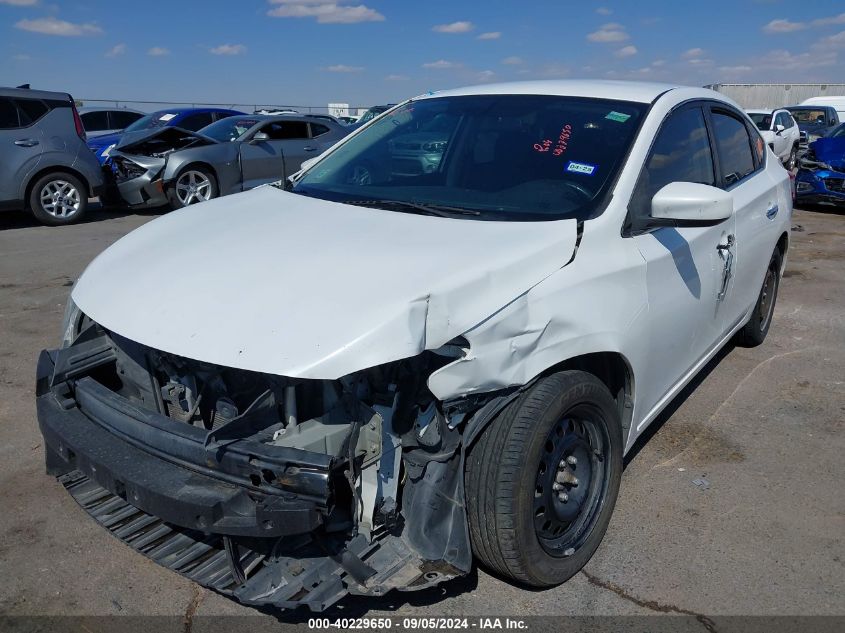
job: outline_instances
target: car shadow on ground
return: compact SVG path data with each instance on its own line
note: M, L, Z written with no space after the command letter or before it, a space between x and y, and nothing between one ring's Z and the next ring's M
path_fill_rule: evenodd
M129 216L147 216L151 217L161 215L169 211L169 208L139 209L134 209L123 207L103 207L97 203L92 203L81 220L73 224L85 224ZM0 230L28 228L43 226L32 214L26 211L20 210L0 213ZM62 227L49 227L58 229Z

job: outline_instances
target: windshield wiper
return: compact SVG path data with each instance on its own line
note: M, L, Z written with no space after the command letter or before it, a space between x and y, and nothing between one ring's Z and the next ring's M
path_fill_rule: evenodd
M462 215L477 216L481 215L481 211L459 207L444 205L399 200L383 199L375 199L373 200L354 200L344 201L344 204L380 208L388 210L394 210L414 212L421 214L430 215L440 217L452 217L456 215Z

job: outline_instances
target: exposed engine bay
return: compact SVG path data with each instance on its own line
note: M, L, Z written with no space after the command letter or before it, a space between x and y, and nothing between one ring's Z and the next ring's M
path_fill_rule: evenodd
M249 604L270 604L287 609L303 604L320 611L349 593L378 595L393 589L421 589L470 571L471 553L463 500L463 437L471 415L485 419L511 399L505 395L442 403L425 386L430 373L464 354L461 338L437 350L333 380L294 379L209 364L150 349L106 330L86 319L75 343L40 360L38 373L64 408L76 408L88 419L144 450L197 474L174 479L165 473L147 484L123 479L106 464L81 463L72 449L48 456L48 467L91 514L124 541L155 560ZM46 393L40 394L39 407L52 406Z

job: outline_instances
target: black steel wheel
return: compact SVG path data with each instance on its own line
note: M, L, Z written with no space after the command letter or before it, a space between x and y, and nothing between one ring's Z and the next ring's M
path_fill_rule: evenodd
M760 345L765 339L770 328L775 307L781 274L782 258L780 251L776 248L767 267L757 302L747 324L738 332L738 342L743 345L749 347Z
M621 481L623 440L617 405L606 386L593 375L583 371L567 370L542 378L509 405L493 420L469 449L466 467L466 502L473 554L489 569L523 583L539 587L560 584L579 571L593 555L607 530Z

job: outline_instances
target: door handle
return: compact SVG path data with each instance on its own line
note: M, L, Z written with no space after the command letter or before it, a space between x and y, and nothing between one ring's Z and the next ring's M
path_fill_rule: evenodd
M21 147L32 147L38 145L39 141L35 139L21 139L14 141L14 144Z
M776 204L771 204L766 212L766 216L768 219L772 219L778 214L779 210L779 206Z
M307 152L312 152L317 150L317 148L312 146L307 146L302 149Z

